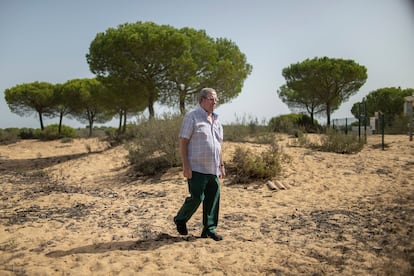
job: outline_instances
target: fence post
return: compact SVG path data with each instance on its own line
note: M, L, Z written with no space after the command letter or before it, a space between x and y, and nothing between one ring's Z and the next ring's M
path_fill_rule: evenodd
M381 123L382 139L382 150L384 150L385 149L384 136L385 122L384 115L385 114L381 113Z
M363 101L364 105L364 131L365 145L367 142L367 113L366 102L365 100Z

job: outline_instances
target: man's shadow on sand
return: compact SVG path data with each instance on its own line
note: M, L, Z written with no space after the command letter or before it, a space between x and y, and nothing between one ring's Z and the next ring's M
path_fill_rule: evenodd
M46 256L56 258L74 254L96 254L119 250L122 251L131 251L135 250L144 251L154 250L163 246L170 244L181 242L188 242L195 241L198 237L191 235L185 237L181 236L180 237L174 236L164 233L159 233L156 237L152 238L134 241L111 242L88 245L71 249L66 251L62 250L53 251L46 254Z

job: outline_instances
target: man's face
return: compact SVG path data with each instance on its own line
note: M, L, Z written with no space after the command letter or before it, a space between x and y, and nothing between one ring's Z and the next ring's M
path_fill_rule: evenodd
M216 92L209 92L206 97L201 99L201 106L208 112L213 112L218 101L217 95Z

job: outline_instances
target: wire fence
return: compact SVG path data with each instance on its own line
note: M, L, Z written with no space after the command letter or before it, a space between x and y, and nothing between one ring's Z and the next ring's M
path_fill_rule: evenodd
M347 117L349 118L343 118L333 119L332 122L332 128L338 131L344 132L347 134L351 132L354 133L361 133L373 134L374 132L375 126L372 125L368 120L364 120L363 118L359 120L355 118Z
M356 118L347 117L349 118L343 118L333 119L332 122L332 127L337 130L341 130L346 131L344 130L349 130L349 129L353 123L354 123L358 121Z
M369 122L371 121L367 120L363 117L359 120L353 117L352 118L348 117L349 118L343 118L333 119L332 122L332 128L338 131L345 133L346 135L350 134L358 136L359 140L360 141L364 140L363 141L367 142L367 135L370 135L375 133L375 125L370 125L373 123L375 124L375 122Z

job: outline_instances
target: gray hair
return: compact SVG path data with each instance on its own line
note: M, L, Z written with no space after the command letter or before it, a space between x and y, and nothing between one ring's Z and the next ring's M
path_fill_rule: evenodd
M211 88L205 88L201 89L201 90L199 94L199 100L200 102L202 98L206 98L209 93L217 93L215 89Z

